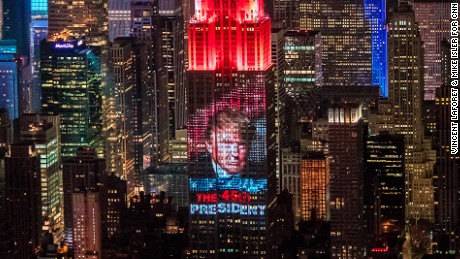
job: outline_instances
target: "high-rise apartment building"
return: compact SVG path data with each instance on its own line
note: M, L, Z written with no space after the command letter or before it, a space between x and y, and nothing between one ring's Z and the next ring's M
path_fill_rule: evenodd
M3 96L0 100L0 108L7 109L11 120L18 118L19 114L19 94L18 65L14 57L17 52L17 45L16 40L0 40L0 86L1 84L0 92L0 96Z
M441 42L445 39L450 39L451 20L450 13L450 5L451 1L421 0L415 0L412 5L415 15L415 20L419 25L420 31L420 35L424 48L423 60L424 58L424 100L435 100L435 89L441 86L442 82L441 63Z
M59 124L55 125L41 120L35 120L37 121L24 123L20 125L20 140L34 143L35 150L40 159L40 178L41 216L43 219L42 231L53 234L54 239L57 243L64 239L63 200L62 194L60 189L62 185L60 146L60 137L58 129ZM27 119L21 119L21 122L26 122ZM57 115L55 120L60 120Z
M102 112L101 65L100 60L85 44L82 40L68 41L46 41L41 41L41 52L40 73L42 93L42 112L50 115L57 114L61 114L61 153L64 160L75 155L76 151L79 147L89 146L96 149L99 155L103 153L102 132Z
M330 190L330 220L331 242L331 254L332 258L363 258L365 251L365 242L363 223L363 198L364 194L363 189L363 145L364 129L362 121L361 106L350 104L348 105L341 105L334 107L328 109L328 141L330 180L329 186Z
M275 98L271 54L271 25L270 18L264 14L264 4L262 0L241 1L228 0L224 1L207 0L195 2L195 13L188 26L188 122L187 129L188 139L190 207L190 249L192 258L270 258L275 256L271 244L274 237L272 231L274 224L273 213L277 188L275 169L276 160L275 145Z
M368 86L372 85L372 36L370 23L365 14L365 5L364 0L346 0L342 1L328 0L310 0L300 2L299 8L300 18L300 30L316 30L321 32L322 50L322 71L323 85L328 86Z
M34 250L39 246L39 242L42 232L43 221L41 208L40 181L40 161L39 157L33 148L33 144L23 143L18 143L10 145L10 150L5 159L5 179L6 209L8 217L11 221L13 228L15 247L18 258L29 258L34 255Z

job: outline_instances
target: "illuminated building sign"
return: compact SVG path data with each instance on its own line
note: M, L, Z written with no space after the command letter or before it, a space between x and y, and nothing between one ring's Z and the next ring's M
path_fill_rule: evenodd
M236 203L220 203L216 204L190 204L190 213L193 214L197 213L204 215L214 215L218 213L228 213L244 215L265 215L265 211L266 205L243 205Z
M55 48L60 49L70 49L74 48L74 45L71 43L56 43L55 46Z

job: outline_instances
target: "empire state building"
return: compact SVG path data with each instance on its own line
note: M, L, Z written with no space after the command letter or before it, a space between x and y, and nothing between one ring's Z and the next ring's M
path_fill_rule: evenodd
M271 56L271 20L264 12L262 0L195 0L195 13L188 24L189 50L187 117L190 208L190 252L192 258L271 258L271 250L272 230L274 221L272 216L276 197L275 154L275 116L273 75Z

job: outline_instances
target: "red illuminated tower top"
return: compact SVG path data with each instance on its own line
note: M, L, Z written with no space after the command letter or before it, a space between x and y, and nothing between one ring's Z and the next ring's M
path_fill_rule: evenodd
M188 45L189 49L189 70L200 71L207 71L221 69L228 69L238 71L262 71L267 69L271 64L271 25L270 18L264 14L264 5L263 0L195 0L195 6L196 12L190 21L188 29L189 41Z

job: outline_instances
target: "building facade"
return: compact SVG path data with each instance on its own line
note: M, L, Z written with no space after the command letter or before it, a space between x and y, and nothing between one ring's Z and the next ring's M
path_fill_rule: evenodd
M188 139L190 207L190 249L192 258L271 258L274 254L271 242L274 238L272 231L273 226L273 213L277 188L275 169L276 160L275 115L273 77L271 58L271 31L270 18L264 14L264 1L221 1L209 0L196 2L195 13L188 25L188 122L187 129Z
M423 47L419 27L415 19L415 15L410 6L400 5L398 11L391 14L389 20L388 54L389 58L389 101L394 133L404 135L405 149L406 207L406 219L417 219L422 218L430 221L434 221L433 193L432 178L435 155L428 140L424 140L424 131L422 123L422 109L424 77L423 68Z
M364 194L363 189L363 146L364 128L362 124L361 106L351 105L339 105L339 106L328 109L328 139L329 143L328 148L330 160L329 166L330 174L330 204L331 254L332 258L363 258L365 253L365 243L363 213L363 198Z
M370 233L369 241L373 241L376 238L387 238L392 236L390 234L400 235L405 229L405 204L404 199L405 195L404 146L404 137L400 135L393 135L383 132L378 135L366 138L365 155L366 172L365 175L365 185L366 195L364 198L367 214L365 217Z
M459 162L459 156L450 153L451 139L451 96L450 87L444 85L436 89L436 136L437 156L435 168L435 200L437 204L435 208L435 222L437 227L434 233L434 241L437 245L434 251L439 254L445 254L458 253L460 246L460 242L459 235L460 231L458 219L459 211L459 186L458 182Z
M108 0L108 15L109 37L109 41L112 42L119 37L126 37L130 36L131 30L131 0Z
M322 51L322 65L323 85L328 86L368 86L372 85L372 34L369 20L365 17L365 5L364 0L347 0L338 2L334 0L310 0L300 2L299 13L300 11L300 30L313 30L320 31L323 46Z
M61 114L61 153L64 160L75 155L76 152L79 147L90 146L96 149L98 153L102 155L104 151L102 139L102 116L101 63L99 58L80 40L66 42L60 41L41 41L41 54L40 73L42 93L42 112L50 115L57 114Z
M41 215L40 174L40 162L39 157L35 151L32 143L17 143L10 146L10 151L5 158L5 179L6 209L8 217L12 222L15 246L14 248L19 258L28 258L34 255L34 251L39 245L39 241L42 234L43 219Z
M72 210L73 226L74 258L79 259L100 259L102 254L102 247L101 232L102 228L101 223L101 200L99 192L95 192L88 190L78 192L75 190L72 194Z
M106 163L105 159L97 158L95 151L88 148L80 148L74 157L63 162L63 181L64 203L64 211L74 211L74 192L99 191L103 183ZM64 213L65 238L64 242L68 246L70 251L74 251L74 249L80 249L74 245L76 245L75 239L76 224L75 226L74 215L71 213ZM83 193L82 196L78 196L80 200L85 198ZM78 239L84 238L84 234L83 236L79 236ZM85 206L85 203L80 203L81 206ZM79 214L84 215L84 211ZM93 198L97 200L101 198Z
M415 15L415 21L419 24L420 32L420 36L424 46L424 52L423 56L424 62L424 100L435 100L435 89L441 86L442 82L441 59L441 43L444 39L448 40L450 37L450 1L415 0L412 5Z
M40 189L41 201L41 215L44 220L41 228L44 232L51 233L56 242L60 242L64 240L63 199L60 189L62 185L60 146L61 148L59 129L58 131L59 124L48 123L37 118L37 121L24 123L20 125L20 137L21 141L26 141L33 142L35 150L40 159L40 179L41 185ZM21 122L26 122L28 119L21 119ZM55 119L59 120L58 114Z
M15 56L17 52L17 44L16 40L0 40L0 83L2 87L0 89L0 94L2 97L0 100L0 108L4 108L7 109L11 120L18 118L19 114L19 76L18 65L15 61Z
M329 166L327 157L322 153L317 153L309 152L302 156L301 167L301 218L306 221L311 220L318 220L327 221L329 218L329 182Z

